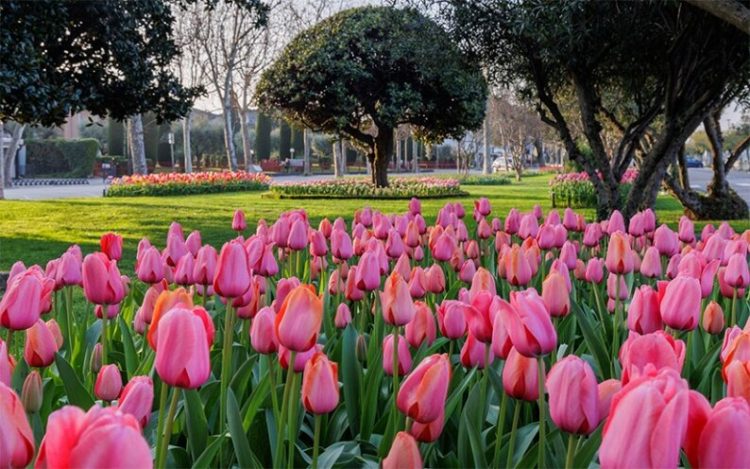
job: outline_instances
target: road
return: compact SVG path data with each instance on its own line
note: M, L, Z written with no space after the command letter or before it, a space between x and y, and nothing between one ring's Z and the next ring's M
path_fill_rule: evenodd
M101 197L105 187L101 179L90 179L88 185L55 186L38 186L11 188L5 190L6 199L27 200L35 200L56 199L78 197ZM728 179L732 187L750 204L750 172L736 171L730 172ZM690 168L689 173L692 189L704 191L712 176L712 170L705 168ZM332 178L332 175L321 175L306 177L299 175L281 175L273 177L276 182L295 182L320 180ZM441 173L453 173L453 170L439 170L423 174L427 175ZM412 175L410 172L403 175Z

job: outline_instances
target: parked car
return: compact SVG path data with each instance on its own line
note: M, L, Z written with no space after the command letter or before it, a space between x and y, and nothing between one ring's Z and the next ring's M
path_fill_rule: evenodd
M493 160L492 165L492 172L498 172L505 171L512 168L512 159L508 159L504 156L498 156Z
M686 166L689 168L703 168L704 166L701 160L701 159L692 156L688 156L687 158L686 156Z

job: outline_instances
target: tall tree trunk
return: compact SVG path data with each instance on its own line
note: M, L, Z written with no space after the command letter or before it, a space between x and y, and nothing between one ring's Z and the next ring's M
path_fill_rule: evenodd
M312 174L311 169L311 160L310 162L311 154L311 139L310 130L306 127L303 134L304 150L304 175L308 176Z
M17 124L12 133L12 139L7 154L5 155L4 170L4 186L8 188L12 187L13 168L23 133L26 127L26 124Z
M0 119L0 182L4 181L5 177L4 170L4 164L1 163L4 161L4 122ZM0 183L0 200L5 199L4 188L4 184Z
M232 118L232 103L231 98L232 82L231 73L227 73L225 80L225 85L222 106L224 125L224 136L229 168L232 171L236 171L238 167L237 160L236 151L233 139L234 132Z
M133 173L141 175L146 175L148 172L146 158L144 138L144 132L142 114L136 114L131 117L128 126L128 143L131 152L133 165Z
M248 114L250 114L245 110L240 109L240 121L241 133L243 149L243 154L245 170L250 172L251 167L254 163L252 155L252 150L250 140L249 127L247 123Z
M342 176L346 174L347 172L347 143L345 139L342 139L340 143L341 145L341 166L340 164L341 172Z
M183 120L183 142L184 164L184 169L186 173L193 173L192 161L191 140L192 112L192 110L188 112L188 113Z
M490 153L489 130L489 118L490 117L486 116L483 126L483 155L482 174L490 174L490 160L491 156Z
M709 195L717 197L723 197L728 194L729 186L726 177L726 169L723 157L724 149L722 133L719 120L720 114L711 112L704 120L703 124L708 138L712 148L712 157L713 177L707 188Z
M373 165L373 181L377 187L388 187L388 175L387 177L388 164L393 154L394 137L394 130L382 125L378 125L378 134L375 140L375 151Z
M534 137L534 145L536 149L537 153L537 157L536 162L539 167L545 166L544 151L544 140L540 137Z
M412 138L412 158L411 162L415 172L417 171L416 169L418 166L418 162L419 158L418 156L419 150L419 146L418 141Z
M395 165L394 172L400 172L402 163L402 160L405 160L404 149L404 142L402 139L396 138L395 143L396 147L395 148Z
M333 153L332 157L334 170L334 177L338 178L342 177L341 164L342 142L339 140L333 142L332 147Z

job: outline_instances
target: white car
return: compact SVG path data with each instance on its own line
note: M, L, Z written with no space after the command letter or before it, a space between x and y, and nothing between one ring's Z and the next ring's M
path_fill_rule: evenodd
M512 158L507 158L503 155L495 157L492 163L492 172L501 172L506 171L512 169Z

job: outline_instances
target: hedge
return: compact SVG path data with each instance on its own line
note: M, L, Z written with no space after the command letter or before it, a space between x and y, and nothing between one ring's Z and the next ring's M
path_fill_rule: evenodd
M459 181L454 179L427 177L417 178L410 177L406 178L390 178L388 188L378 188L365 178L348 178L324 180L300 183L285 183L270 185L271 197L308 199L319 198L346 199L355 198L382 199L409 199L413 197L427 198L458 197L468 195L465 191L461 190Z
M95 161L100 149L98 140L90 138L72 140L60 139L38 140L26 140L26 174L32 176L49 176L73 178L81 178L90 176L93 172Z

